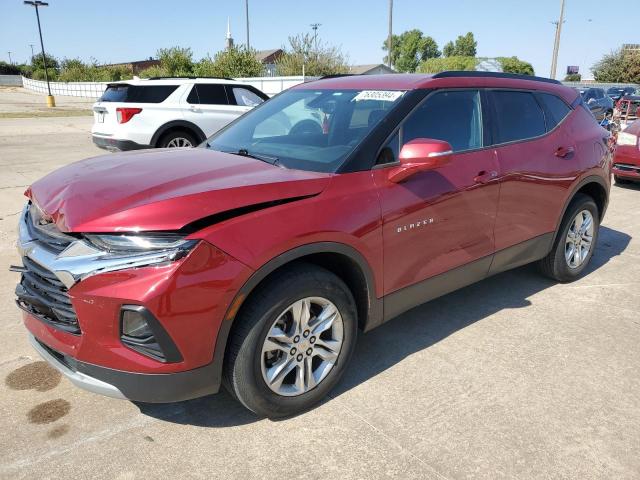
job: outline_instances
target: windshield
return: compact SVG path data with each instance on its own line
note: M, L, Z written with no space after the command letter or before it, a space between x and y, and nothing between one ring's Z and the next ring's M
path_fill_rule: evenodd
M321 172L335 172L347 157L364 138L389 112L398 103L404 91L358 90L327 90L295 89L283 93L243 116L239 120L208 140L207 147L219 151L248 156L289 168Z

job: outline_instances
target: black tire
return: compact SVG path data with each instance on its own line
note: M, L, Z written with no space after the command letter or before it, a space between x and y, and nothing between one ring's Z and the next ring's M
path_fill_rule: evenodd
M189 143L193 147L197 146L199 142L192 133L184 130L175 130L163 135L158 143L158 148L171 148L176 146L171 143L175 143L181 139Z
M599 214L597 206L592 198L586 194L577 193L568 207L562 221L553 246L551 252L544 258L538 262L539 267L543 274L559 282L570 282L578 278L587 266L594 252L598 238L599 226ZM573 268L569 266L565 257L565 252L567 236L572 223L575 217L583 210L588 210L591 214L593 218L594 228L591 247L585 259L580 266Z
M258 415L273 418L290 416L307 410L323 399L341 377L345 370L354 350L357 334L357 312L355 302L349 289L341 279L329 271L311 264L300 263L277 273L256 291L252 293L239 313L230 336L225 357L224 376L224 383L244 406ZM272 325L287 308L295 302L306 297L324 297L336 306L343 320L343 343L335 364L323 380L310 390L297 396L286 396L280 395L270 389L263 377L261 366L262 358L262 346Z

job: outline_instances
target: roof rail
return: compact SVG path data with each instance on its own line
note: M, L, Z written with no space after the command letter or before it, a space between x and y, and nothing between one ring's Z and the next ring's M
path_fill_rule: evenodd
M217 79L230 80L234 80L234 79L226 77L203 76L158 76L154 77L150 77L145 80L155 80L176 79Z
M434 74L431 78L447 78L466 77L497 78L514 79L534 81L557 84L561 85L560 81L548 78L518 74L498 72L470 71L444 71L439 73Z
M358 74L353 74L347 73L345 74L333 74L321 76L318 80L328 79L335 78L351 76L354 76Z

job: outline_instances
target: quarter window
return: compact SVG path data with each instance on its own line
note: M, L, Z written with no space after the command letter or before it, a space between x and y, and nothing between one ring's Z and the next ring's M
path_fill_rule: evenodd
M231 90L236 104L240 106L246 106L253 107L259 105L265 100L256 94L247 88L238 87L233 87Z
M413 112L403 125L402 138L403 144L418 138L427 138L447 141L452 147L454 151L464 151L482 147L482 122L480 92L476 90L465 90L463 91L448 91L436 93L426 99L424 103Z
M496 113L496 123L497 131L496 144L529 139L540 136L546 133L544 113L532 93L517 91L493 91L492 95Z
M552 94L546 93L539 93L539 98L546 109L547 115L547 130L551 130L565 118L569 113L571 111L564 101Z

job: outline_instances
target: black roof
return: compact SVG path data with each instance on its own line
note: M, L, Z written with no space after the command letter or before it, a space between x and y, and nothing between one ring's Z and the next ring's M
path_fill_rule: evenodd
M513 79L534 81L557 84L561 84L560 81L548 78L518 74L498 72L470 71L445 71L432 75L432 78L470 77L475 78L481 77L482 78L498 78Z

